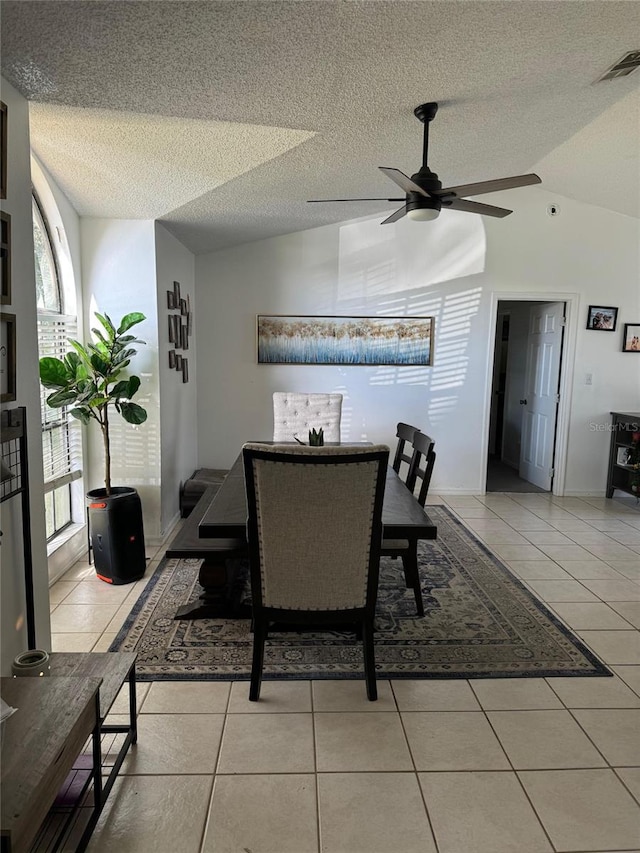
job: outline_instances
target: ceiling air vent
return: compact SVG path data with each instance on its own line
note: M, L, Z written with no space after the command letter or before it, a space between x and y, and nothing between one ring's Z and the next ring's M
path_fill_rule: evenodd
M605 73L597 82L628 76L640 66L640 50L635 50L626 54Z

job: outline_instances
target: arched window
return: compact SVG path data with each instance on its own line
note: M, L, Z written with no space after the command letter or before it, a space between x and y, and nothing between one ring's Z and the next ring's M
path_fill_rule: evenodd
M67 408L51 408L46 403L46 398L51 392L41 386L41 411L45 492L46 535L48 542L72 522L72 502L71 483L81 477L81 435L78 421L71 417ZM35 193L32 198L34 251L38 322L38 335L39 357L52 356L60 358L69 350L68 339L77 337L77 316L65 313L64 289L60 277L58 264L46 217Z

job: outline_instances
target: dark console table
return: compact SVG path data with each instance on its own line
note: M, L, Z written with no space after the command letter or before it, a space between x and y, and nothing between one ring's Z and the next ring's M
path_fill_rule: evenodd
M85 849L129 748L137 740L136 709L135 653L51 653L50 678L2 678L0 688L2 699L19 710L2 724L2 792L1 821L2 853L26 853L40 834L41 827L57 797L71 778L78 776L84 780L82 794L93 781L93 806L77 847L77 852ZM104 721L125 681L129 686L129 723L125 725L108 724ZM103 766L102 737L110 734L125 735L113 763L108 769ZM46 850L56 850L70 821L62 821L61 838L54 833ZM88 738L92 738L92 757L88 774L82 751Z

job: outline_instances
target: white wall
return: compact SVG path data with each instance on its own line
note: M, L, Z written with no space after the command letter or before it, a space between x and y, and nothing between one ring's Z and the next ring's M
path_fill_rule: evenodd
M168 366L168 351L174 347L168 340L168 316L177 312L167 310L167 290L172 290L174 281L180 282L181 298L189 297L191 310L195 317L195 273L194 256L160 223L155 224L155 238L159 336L159 361L161 448L161 530L165 534L179 517L179 487L195 470L197 459L196 387L197 383L196 349L191 336L189 351L175 350L188 359L188 382L184 384L181 374Z
M492 294L539 293L542 300L559 293L579 294L575 379L572 387L566 493L604 493L608 452L608 433L590 428L591 422L608 423L610 410L640 410L640 360L621 352L622 324L640 319L638 220L553 195L538 187L498 194L491 202L512 206L515 212L508 219L492 220L446 210L435 223L401 222L380 228L380 216L270 239L196 258L196 334L200 380L198 388L198 464L228 467L245 440L272 436L271 393L276 390L337 391L344 393L343 439L394 442L395 424L400 420L416 424L435 437L438 455L432 488L436 492L477 493L484 490L483 431L490 389L495 325ZM417 368L306 366L269 366L256 364L255 315L260 314L434 316L437 323L434 367ZM588 304L619 306L619 333L605 334L585 330ZM545 211L551 201L561 202L562 213L552 218ZM584 386L584 373L593 372L593 386Z
M35 279L34 266L29 149L28 102L2 78L0 95L8 109L8 183L7 198L1 202L2 210L11 215L12 296L10 304L2 305L2 312L16 315L17 363L17 401L2 404L3 409L23 406L27 407L31 533L36 619L36 644L49 650L50 635L47 560L46 555L38 367ZM16 655L27 648L25 620L24 575L20 497L9 500L0 505L0 526L3 533L0 550L0 589L2 629L0 649L0 671L2 675L10 675L10 665Z
M135 311L145 314L146 320L131 330L146 344L140 346L127 371L141 377L141 387L134 400L147 410L148 420L140 426L132 426L114 413L110 420L112 468L112 484L136 487L142 502L145 536L148 542L159 542L161 534L160 398L158 372L158 297L156 287L155 252L155 230L153 221L94 219L82 218L80 227L81 239L85 329L89 330L96 325L94 312L107 313L116 325L125 314ZM104 487L103 451L100 430L92 423L88 429L89 461L86 483L88 489Z

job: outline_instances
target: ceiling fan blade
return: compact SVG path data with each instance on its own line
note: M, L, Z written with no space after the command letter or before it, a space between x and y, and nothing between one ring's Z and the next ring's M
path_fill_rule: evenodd
M452 209L502 218L507 216L514 211L499 207L462 199L455 198L450 201L444 199L442 203L444 209Z
M441 198L445 196L463 197L474 196L479 194L488 193L541 183L541 179L537 174L529 174L504 178L456 186L439 189L433 191L433 195Z
M398 169L389 167L378 167L383 173L408 193L413 192L429 198L429 194L407 176Z
M395 222L403 217L407 212L407 208L405 204L402 208L400 208L380 223L381 225L385 224L389 224Z
M317 199L307 200L307 203L338 202L348 202L371 201L401 202L405 201L404 197L400 198L378 198L334 199Z

